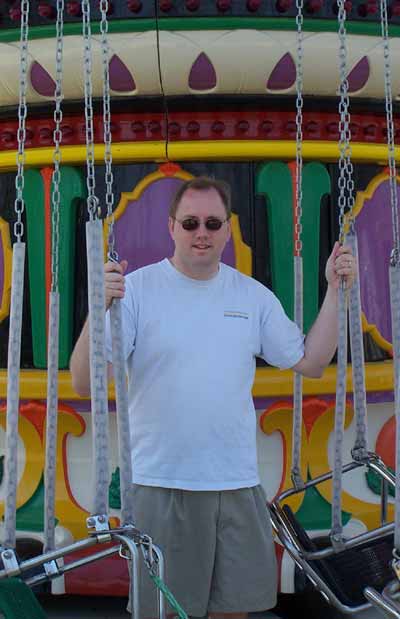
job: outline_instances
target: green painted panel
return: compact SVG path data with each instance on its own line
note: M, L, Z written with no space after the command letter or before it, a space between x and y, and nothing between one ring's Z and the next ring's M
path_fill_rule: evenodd
M75 300L75 283L74 279L75 267L75 240L76 218L76 209L79 198L85 198L87 194L86 185L83 172L77 168L63 167L61 171L61 182L60 189L61 195L59 228L60 232L59 261L60 320L59 357L59 368L67 368L72 350L73 316L73 311Z
M172 18L161 18L157 20L149 18L139 19L109 20L109 33L128 32L143 32L157 29L168 31L228 30L245 29L280 31L292 31L298 29L294 17L226 17L192 17L188 20L182 17ZM374 22L350 20L346 22L347 34L370 36L381 36L381 27L379 21ZM304 32L337 32L338 27L336 19L304 19L303 28ZM43 39L55 37L55 25L35 26L29 28L29 39ZM0 42L9 42L18 41L20 36L18 28L0 30ZM81 35L82 26L78 23L66 23L64 27L64 36ZM400 26L396 24L389 24L389 37L400 37ZM91 26L93 34L99 34L99 22L92 21Z
M33 361L35 367L46 367L46 353L44 352L44 365L43 361L43 350L46 351L46 294L45 271L45 238L44 183L40 171L31 169L25 172L24 189L24 194L27 228L26 232L27 242L29 273L29 283L31 314Z
M282 304L288 316L293 318L293 290L294 286L293 267L293 223L292 200L292 180L290 171L286 163L278 162L269 162L261 165L257 171L256 180L256 193L265 196L266 201L270 254L270 262L272 278L272 287Z
M318 304L319 297L320 227L320 217L321 201L323 196L330 193L331 186L330 177L325 166L317 162L310 162L303 167L303 207L302 226L303 256L303 281L304 303L304 332L307 333L315 320L319 309Z
M303 501L295 516L306 530L314 530L325 529L329 530L331 527L331 505L318 491L316 487L309 487L306 492ZM349 513L342 511L342 521L343 525L347 524L351 517Z
M29 278L32 324L33 361L35 368L47 368L46 292L45 271L45 241L44 186L42 176L38 170L27 170L25 177L25 190L24 194L26 203L29 268ZM61 170L60 191L61 195L59 223L59 283L60 305L59 354L59 368L67 368L72 347L73 312L74 298L74 281L76 202L77 198L86 197L86 187L81 170L64 166Z
M37 488L29 500L17 510L16 517L16 530L24 530L40 532L44 531L44 483L43 476ZM58 520L56 519L54 524L58 525Z
M272 281L272 286L288 315L293 318L294 295L293 240L293 201L292 178L287 164L280 162L270 162L262 165L257 172L256 191L266 197ZM330 177L324 165L312 161L303 167L303 203L302 222L304 297L304 332L308 332L318 313L319 283L320 210L322 197L330 191Z

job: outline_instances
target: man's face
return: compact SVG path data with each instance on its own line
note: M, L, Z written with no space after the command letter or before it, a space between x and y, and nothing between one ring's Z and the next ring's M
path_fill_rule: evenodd
M190 276L205 275L210 275L217 270L220 259L225 246L230 237L231 230L229 221L226 221L226 211L220 195L214 188L198 191L191 188L185 192L178 206L175 219L169 218L169 230L175 245L174 261L177 267ZM201 223L197 229L191 231L185 230L180 223L188 218L195 218ZM209 218L214 218L224 222L219 230L210 230L206 228L205 223Z

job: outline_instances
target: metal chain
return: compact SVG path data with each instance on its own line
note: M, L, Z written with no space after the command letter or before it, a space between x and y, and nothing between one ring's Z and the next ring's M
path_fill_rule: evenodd
M338 181L339 195L338 201L339 211L339 241L342 246L344 241L345 215L346 205L350 210L349 216L352 220L352 211L354 204L354 196L353 198L354 184L352 178L353 167L351 161L351 136L348 87L349 88L347 73L347 50L346 39L347 35L345 26L346 18L345 0L338 0L339 43L340 41L339 54L340 92L339 114L340 118L339 123L339 177Z
M106 201L108 228L108 254L111 259L119 260L115 250L114 219L113 210L114 201L113 186L112 157L112 153L111 146L112 142L111 121L109 71L108 23L107 16L109 5L108 0L100 0L101 21L100 24L103 73L103 124L104 144L105 148L104 155L105 169Z
M303 135L302 128L303 120L302 116L303 106L303 34L303 0L296 0L297 13L296 17L297 33L297 48L296 71L296 91L297 95L296 100L296 193L295 216L295 255L301 255L302 247L302 242L301 238L302 230L302 170L303 166L302 155L302 149Z
M392 94L391 71L388 26L387 0L380 0L381 29L383 44L384 64L385 100L387 127L388 159L390 182L390 194L392 214L393 242L393 249L391 259L392 264L400 264L400 242L397 187L396 174L395 146L394 141L394 126L393 115Z
M83 20L84 58L84 85L85 107L85 124L86 146L86 154L87 176L86 181L88 193L87 200L87 207L90 220L95 220L98 216L98 200L95 194L95 171L94 166L95 162L94 151L93 107L92 102L92 61L91 38L90 9L90 0L82 0L81 6L82 10Z
M16 196L14 207L17 219L14 225L14 233L18 243L22 239L24 231L22 216L24 209L24 200L23 196L24 184L24 166L26 157L25 153L26 127L27 108L26 101L28 58L28 34L29 28L28 24L29 10L29 0L21 0L21 18L20 41L20 72L19 95L18 118L19 124L17 134L18 147L16 160L17 166L17 172L15 180Z
M303 0L296 0L297 13L296 17L297 31L296 85L296 185L294 227L294 289L295 293L294 306L294 319L301 332L303 329L303 277L302 248L302 170L303 166L302 151L303 134L302 129L303 119L302 115L303 105ZM294 373L293 400L292 461L291 478L296 489L304 487L304 482L301 476L301 458L303 387L303 379L299 373Z
M51 291L58 291L59 257L59 216L61 196L60 193L60 186L61 178L60 165L62 156L60 146L62 139L62 134L61 125L63 117L61 106L63 98L62 88L63 66L63 22L64 0L57 0L56 39L56 84L54 96L55 100L55 105L54 118L55 128L53 134L53 140L55 146L53 156L54 169L52 177L52 276Z

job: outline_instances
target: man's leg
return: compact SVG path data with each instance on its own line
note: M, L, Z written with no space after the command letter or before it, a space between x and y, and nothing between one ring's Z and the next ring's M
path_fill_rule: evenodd
M133 492L135 525L143 532L150 535L156 545L160 547L165 560L165 582L178 602L189 615L199 618L206 616L215 555L216 526L218 502L218 492L189 491L145 486L133 486ZM141 573L140 605L142 618L156 617L156 595L143 563ZM173 609L168 605L166 612L174 614Z
M261 486L233 490L222 491L217 532L216 556L208 611L211 619L245 619L248 612L258 612L267 610L275 606L277 593L277 570L271 525L266 505L265 495Z

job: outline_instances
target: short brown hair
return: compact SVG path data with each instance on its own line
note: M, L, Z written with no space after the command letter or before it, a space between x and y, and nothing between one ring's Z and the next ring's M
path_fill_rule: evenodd
M215 189L218 193L223 203L226 213L227 220L231 215L231 192L229 184L224 181L205 176L200 176L184 182L178 190L170 206L169 212L169 216L173 218L175 217L180 202L184 194L190 189L198 191L203 191L211 189Z

